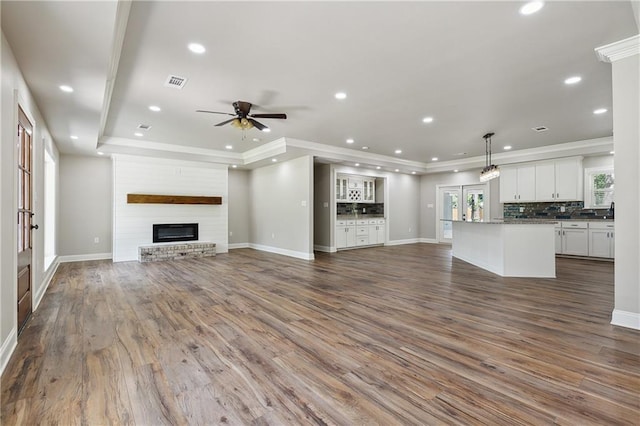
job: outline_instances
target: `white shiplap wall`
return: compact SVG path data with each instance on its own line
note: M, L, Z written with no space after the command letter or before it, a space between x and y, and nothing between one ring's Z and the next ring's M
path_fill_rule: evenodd
M138 246L152 244L152 224L157 223L199 223L199 241L216 243L217 254L228 252L228 167L214 164L120 155L113 155L114 198L113 225L113 262L137 260ZM153 204L126 204L127 193L170 195L222 196L222 205L175 205Z

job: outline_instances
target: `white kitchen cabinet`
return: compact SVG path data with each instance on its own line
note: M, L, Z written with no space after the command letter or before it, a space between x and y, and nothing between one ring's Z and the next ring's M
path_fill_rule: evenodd
M369 229L368 220L356 220L356 241L355 245L360 246L369 245Z
M356 246L356 227L355 220L337 220L336 225L335 239L337 249L343 248L352 247Z
M535 163L535 199L542 202L549 201L571 201L583 199L582 188L582 180L581 158L571 158L545 162Z
M588 222L562 222L562 254L585 256L589 256L588 235Z
M500 202L505 203L530 202L535 200L536 174L536 169L534 165L520 165L522 166L507 167L501 168L500 179Z
M362 202L375 203L375 178L363 177L363 191Z
M363 187L363 177L354 175L349 175L348 178L348 188L351 189L362 189Z
M373 245L376 244L385 244L385 219L371 219L368 226L369 232L369 244Z
M607 258L614 258L615 237L614 228L614 224L609 222L599 223L591 222L589 225L588 237L589 235L589 256Z
M338 202L343 201L347 201L348 187L348 177L344 175L337 175L336 182L336 201Z

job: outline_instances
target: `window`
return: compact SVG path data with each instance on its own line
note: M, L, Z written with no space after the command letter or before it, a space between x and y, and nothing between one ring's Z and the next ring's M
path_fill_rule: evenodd
M614 174L613 167L603 167L599 168L591 168L585 169L585 208L609 208L614 199Z

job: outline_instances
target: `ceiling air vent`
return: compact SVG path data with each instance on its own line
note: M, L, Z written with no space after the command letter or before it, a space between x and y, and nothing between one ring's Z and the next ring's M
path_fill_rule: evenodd
M544 126L538 126L531 129L537 132L543 132L548 130L548 128Z
M137 129L148 131L151 127L151 125L145 124L139 124L137 127Z
M187 80L186 78L174 75L169 75L164 85L165 87L169 87L178 89L182 89L185 85Z

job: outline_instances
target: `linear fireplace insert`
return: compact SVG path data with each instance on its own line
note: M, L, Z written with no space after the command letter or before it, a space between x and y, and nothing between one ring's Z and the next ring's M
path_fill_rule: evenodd
M153 243L184 241L198 241L198 223L175 223L173 224L153 224Z

